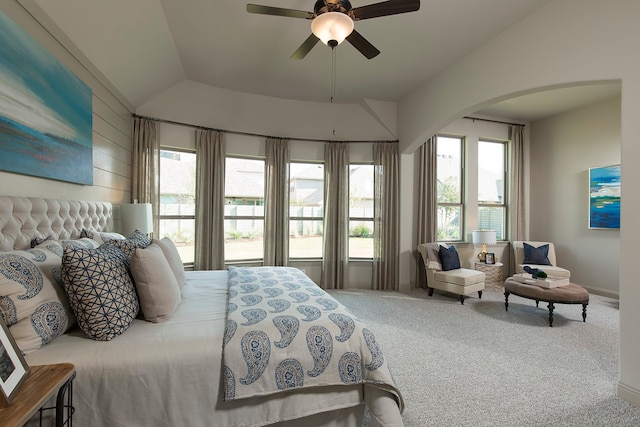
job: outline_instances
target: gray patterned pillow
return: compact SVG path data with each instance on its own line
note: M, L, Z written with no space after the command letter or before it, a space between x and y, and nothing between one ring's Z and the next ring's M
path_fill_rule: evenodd
M107 243L117 247L123 251L129 259L129 264L137 248L143 249L147 247L151 244L151 239L146 235L142 233L138 230L125 239L112 240L107 242Z
M86 249L69 247L65 248L62 263L62 277L65 289L72 309L77 318L77 322L82 331L91 339L103 341L108 341L126 331L139 313L139 302L128 267L129 260L124 251L107 242L97 249Z
M68 330L75 322L65 294L60 284L60 275L62 248L59 242L49 240L31 249L0 252L0 314L8 327L22 353L27 354L40 348Z
M103 232L86 229L82 229L80 237L84 237L92 239L96 241L100 244L102 244L112 240L121 240L126 238L122 234L115 232Z

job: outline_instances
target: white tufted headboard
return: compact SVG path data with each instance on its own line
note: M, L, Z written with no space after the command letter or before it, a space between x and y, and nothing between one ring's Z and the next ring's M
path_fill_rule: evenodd
M82 201L74 201L28 197L0 196L0 251L16 249L29 249L32 239L37 237L46 238L50 236L57 240L78 238L83 228L101 231L112 231L113 225L112 203L108 202Z

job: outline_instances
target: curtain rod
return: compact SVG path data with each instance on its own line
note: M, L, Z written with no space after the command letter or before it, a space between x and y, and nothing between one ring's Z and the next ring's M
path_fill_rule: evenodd
M481 118L472 117L468 116L465 116L462 118L466 119L482 121L496 123L510 125L525 127L526 125L524 124L507 122L505 121L494 120Z
M137 114L132 114L132 117L146 119L164 123L188 127L205 130L212 130L232 134L257 137L272 138L279 138L299 141L312 142L330 142L353 143L376 143L381 142L398 143L398 140L361 140L335 141L319 139L302 138L288 137L290 138L281 137L277 137L270 135L265 135L245 132L211 128L182 122L139 115Z

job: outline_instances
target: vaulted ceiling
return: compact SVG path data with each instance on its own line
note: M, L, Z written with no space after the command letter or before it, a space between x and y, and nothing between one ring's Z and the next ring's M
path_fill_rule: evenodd
M185 79L221 88L281 98L329 103L331 95L332 53L330 48L319 42L303 60L293 60L290 56L311 33L309 20L246 13L246 1L196 0L34 0L44 12L135 108ZM335 102L359 102L364 99L396 102L423 83L446 69L550 0L422 0L420 11L357 21L356 30L382 52L369 61L346 41L335 49ZM559 102L577 98L582 101L611 96L619 87L612 85L583 87L580 96L538 96L533 105L527 97L509 101L484 112L504 115L523 120L535 119L544 116L549 107L560 108ZM257 4L308 11L313 11L314 0L250 0ZM351 0L354 8L376 2L366 0Z

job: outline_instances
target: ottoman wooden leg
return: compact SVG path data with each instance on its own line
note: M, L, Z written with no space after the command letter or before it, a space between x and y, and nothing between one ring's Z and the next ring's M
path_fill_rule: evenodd
M506 291L504 292L505 298L505 311L508 311L508 300L510 293Z
M582 304L583 308L582 310L582 314L583 322L587 322L586 321L587 312L586 314L587 306L589 304Z
M553 321L553 314L554 308L554 304L555 303L549 302L548 306L549 312L549 326L552 327Z

